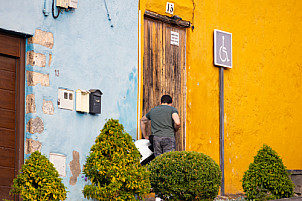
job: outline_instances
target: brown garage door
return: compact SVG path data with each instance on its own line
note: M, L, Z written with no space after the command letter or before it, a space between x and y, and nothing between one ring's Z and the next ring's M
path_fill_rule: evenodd
M4 199L14 199L8 195L13 179L17 175L18 171L23 163L24 153L24 75L24 63L25 41L23 38L6 34L0 32L0 200Z

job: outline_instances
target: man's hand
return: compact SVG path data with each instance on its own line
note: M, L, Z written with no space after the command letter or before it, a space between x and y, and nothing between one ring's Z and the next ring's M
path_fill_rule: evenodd
M173 113L172 116L172 118L174 122L174 128L175 132L177 132L181 126L179 115L177 113Z
M146 116L145 114L140 120L140 124L142 133L144 138L147 139L149 139L149 136L145 135L147 134L146 129L146 124L147 124L149 120Z

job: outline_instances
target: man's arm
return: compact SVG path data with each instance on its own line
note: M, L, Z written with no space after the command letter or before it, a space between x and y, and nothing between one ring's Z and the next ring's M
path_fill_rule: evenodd
M145 114L140 120L140 124L142 133L144 138L147 139L149 139L149 136L146 135L147 131L146 133L146 124L147 124L149 120L146 116Z
M174 128L175 132L177 132L181 126L180 121L179 115L177 113L173 113L172 116L172 118L174 122Z

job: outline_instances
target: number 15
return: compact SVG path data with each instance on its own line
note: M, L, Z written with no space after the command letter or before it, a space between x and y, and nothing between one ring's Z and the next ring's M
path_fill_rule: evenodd
M174 8L174 3L171 3L167 2L166 9L166 13L173 14Z

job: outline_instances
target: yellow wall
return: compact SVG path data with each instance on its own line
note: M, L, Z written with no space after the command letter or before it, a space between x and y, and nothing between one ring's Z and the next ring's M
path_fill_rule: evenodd
M257 151L265 143L272 147L282 158L288 169L302 169L302 136L302 46L302 1L292 0L243 0L180 0L173 2L175 6L174 15L178 15L184 20L193 22L194 30L187 28L187 78L186 133L187 139L186 144L187 150L202 152L210 156L219 163L219 69L213 66L213 30L218 29L232 33L233 39L233 68L224 71L225 81L225 185L225 193L242 193L241 181L243 174L247 169ZM146 10L165 15L166 0L140 0L140 9L142 14Z

